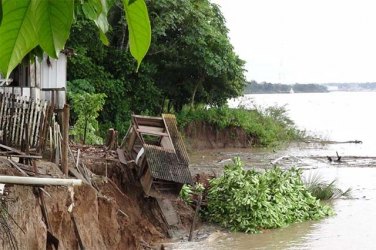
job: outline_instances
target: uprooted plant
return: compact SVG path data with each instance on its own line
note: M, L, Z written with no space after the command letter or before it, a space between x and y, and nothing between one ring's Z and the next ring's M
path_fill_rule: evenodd
M243 165L239 158L234 158L234 164L226 166L222 177L210 180L210 188L208 192L206 214L208 220L219 224L234 231L253 232L258 232L264 229L269 229L282 227L295 222L299 222L307 220L317 220L333 214L331 207L323 204L311 194L304 184L301 177L301 171L296 169L283 170L277 167L261 172L254 170L244 170Z

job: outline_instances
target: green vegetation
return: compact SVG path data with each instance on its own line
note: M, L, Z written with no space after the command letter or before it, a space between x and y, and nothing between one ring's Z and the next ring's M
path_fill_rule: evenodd
M258 172L254 170L245 171L239 158L234 158L234 164L226 166L222 177L211 180L207 198L208 202L206 213L208 220L234 231L250 232L254 233L264 229L269 229L282 227L292 223L310 220L317 220L323 218L332 214L333 212L329 206L321 204L318 199L312 196L305 186L301 178L301 172L295 169L285 170L276 167L264 172Z
M135 62L128 52L128 25L124 21L124 6L116 3L108 12L108 18L111 29L106 33L109 45L105 46L99 38L97 27L85 15L78 13L76 21L73 25L67 47L74 48L75 56L69 57L67 78L72 83L82 79L89 82L94 89L94 93L104 93L108 97L98 118L102 135L110 126L119 131L120 137L127 132L131 113L146 115L158 115L162 112L179 112L184 105L222 105L226 103L227 99L238 96L242 93L245 82L244 77L243 61L236 55L227 35L228 31L225 25L225 21L218 7L207 0L191 0L186 1L162 0L158 1L146 1L150 16L150 20L152 27L152 43L150 49L137 73L134 72Z
M85 144L98 144L103 143L102 138L97 135L98 131L98 121L95 119L98 117L99 113L98 113L103 107L106 95L102 94L92 94L85 92L83 93L75 94L71 94L70 97L72 100L73 106L73 110L77 115L77 119L71 134L74 135L76 140Z
M256 81L252 81L247 83L246 88L245 86L244 94L252 94L275 93L290 93L291 88L295 93L313 93L328 92L328 90L326 86L317 84L295 84L291 85L285 84L276 84L264 82L260 83L257 83Z
M177 114L178 124L183 128L192 122L204 122L213 125L219 129L223 129L229 127L239 127L243 129L251 136L256 139L257 144L261 146L271 146L279 143L297 139L303 137L302 132L297 130L292 122L287 116L285 107L270 107L263 111L259 110L260 109L249 110L242 108L230 108L226 106L208 108L202 107L194 109L185 108L181 112Z
M116 5L120 5L122 9L122 22L127 21L127 27L129 39L129 45L132 56L136 59L139 66L149 48L151 39L151 31L149 18L147 8L144 0L95 0L77 1L73 0L55 1L25 0L0 0L0 73L8 77L14 68L28 55L41 57L44 53L53 58L57 58L60 52L64 47L67 40L75 17L80 15L84 16L99 28L99 32L94 33L104 44L108 45L109 43L106 33L110 27L108 19L109 10Z
M329 200L336 199L342 197L351 197L351 188L346 189L348 190L343 191L339 188L336 185L336 180L329 182L323 180L320 174L316 173L311 173L308 177L304 179L304 183L310 193L315 197L320 200Z

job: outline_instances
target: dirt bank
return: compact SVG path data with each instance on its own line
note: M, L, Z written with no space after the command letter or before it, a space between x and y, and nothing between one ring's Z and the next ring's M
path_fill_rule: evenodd
M85 249L150 249L153 244L169 237L170 230L164 220L157 203L154 199L145 197L141 187L135 179L131 169L125 167L115 158L111 157L107 160L89 159L85 161L87 166L97 175L93 179L93 186L85 184L70 190L66 187L44 187L48 195L44 195L48 217L51 226L50 230L59 241L59 249L79 249L80 240ZM8 195L2 197L4 206L10 215L4 217L9 225L9 230L0 225L0 243L1 249L46 249L47 239L47 228L42 213L35 187L10 185L6 187ZM6 165L1 165L2 174L17 175L17 171ZM184 213L181 218L182 222L189 221L190 212L183 208ZM5 237L8 232L13 235L12 239L16 241L17 248L13 247L9 237ZM74 202L73 212L69 213L68 208ZM77 226L75 230L75 222Z
M245 148L257 144L257 138L253 136L248 134L245 130L239 127L230 127L225 129L221 129L214 126L206 122L193 122L186 126L183 132L188 147L195 150L208 149L233 148Z

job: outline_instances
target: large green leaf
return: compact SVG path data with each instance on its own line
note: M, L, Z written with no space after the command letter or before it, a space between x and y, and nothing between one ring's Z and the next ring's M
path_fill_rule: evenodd
M58 57L59 53L64 47L65 43L69 36L70 30L72 24L74 12L74 0L32 0L33 2L34 23L37 31L39 44L44 51L50 56L54 58Z
M1 26L3 15L2 4L2 0L0 0L0 24Z
M109 25L107 17L108 13L109 10L114 3L112 0L89 0L83 4L82 7L83 13L84 13L86 17L95 22L96 26L99 28L101 41L106 45L110 45L108 39L105 35L109 28Z
M137 61L138 64L137 69L139 68L140 64L147 52L150 46L151 40L151 29L150 22L146 5L144 0L138 0L130 2L129 0L123 0L124 7L126 14L126 19L128 24L129 36L130 51L132 55Z
M101 0L89 0L85 2L84 2L82 6L83 14L84 12L85 16L91 20L94 20L98 18L98 17L102 12L103 8Z
M32 3L31 0L3 0L2 4L3 16L2 23L0 27L0 73L8 77L12 70L21 62L25 55L33 49L38 43L33 21Z

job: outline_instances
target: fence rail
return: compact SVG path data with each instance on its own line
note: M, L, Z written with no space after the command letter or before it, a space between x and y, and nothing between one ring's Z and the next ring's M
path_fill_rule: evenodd
M34 100L29 97L21 96L17 96L13 94L0 93L0 139L2 139L4 144L16 147L23 147L34 148L39 150L43 150L48 131L48 125L51 120L53 114L51 105L46 101L38 100Z

